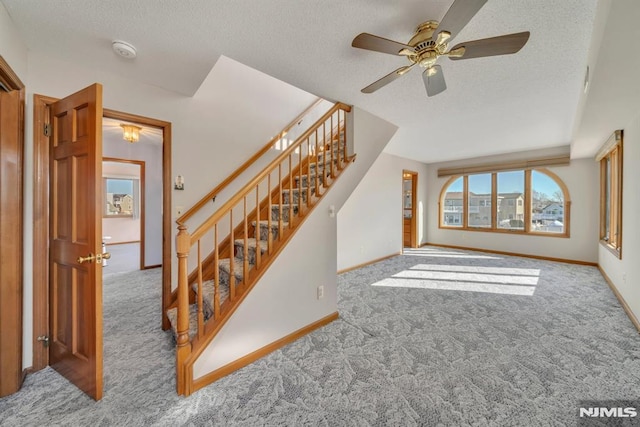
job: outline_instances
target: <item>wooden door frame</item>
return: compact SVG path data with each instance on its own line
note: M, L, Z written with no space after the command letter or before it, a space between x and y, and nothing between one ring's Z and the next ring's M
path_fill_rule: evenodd
M32 370L36 371L45 368L49 363L48 349L37 340L37 336L49 336L49 168L49 138L44 133L44 127L49 124L49 106L59 99L36 94L34 94L33 145L33 291L33 334L32 338L33 352ZM163 139L163 215L162 227L163 231L162 266L162 309L168 307L171 296L171 186L172 179L171 166L171 123L155 119L108 109L103 109L103 117L132 122L162 129ZM162 316L162 329L168 328L166 316Z
M12 235L8 242L4 241L4 247L16 252L6 261L18 264L12 275L17 274L2 284L3 288L7 293L3 294L2 305L2 317L5 321L0 321L0 344L3 350L0 359L2 377L0 391L0 396L18 391L22 384L26 371L22 365L23 345L23 300L24 296L23 273L23 235L24 225L23 221L24 203L24 124L25 86L4 58L0 54L0 83L9 92L17 91L20 104L17 119L17 141L9 140L16 143L15 150L17 161L15 171L6 176L9 185L16 184L20 189L15 196L17 209L9 209L9 215L19 224L18 237L15 241ZM4 207L0 206L0 210L7 213Z
M145 161L110 157L103 157L102 161L125 163L138 165L140 168L140 186L141 188L139 197L140 197L139 207L140 217L140 231L139 235L140 247L140 270L143 270L147 268L153 268L156 266L146 267L145 264L145 217L146 213L145 206L146 200L145 169ZM105 217L103 212L103 222ZM106 177L102 176L103 180Z
M402 193L404 196L404 181L406 180L405 175L410 173L411 177L412 187L411 189L412 193L412 206L411 231L411 235L410 248L418 248L417 235L417 188L418 172L414 171L408 170L403 169L402 174ZM404 200L403 201L403 214L401 218L404 222ZM404 223L403 224L403 234L404 232ZM404 245L404 237L403 239L403 247Z

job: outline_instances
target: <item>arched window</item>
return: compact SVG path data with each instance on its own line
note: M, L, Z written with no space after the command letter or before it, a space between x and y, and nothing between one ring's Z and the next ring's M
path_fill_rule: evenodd
M460 178L455 179L449 184L442 200L442 214L441 216L443 224L450 227L463 227L463 221L464 210L463 205L463 180L461 176Z
M445 184L441 192L439 205L440 215L440 227L478 231L506 232L569 237L570 201L568 189L558 176L545 168L509 171L489 172L451 177Z

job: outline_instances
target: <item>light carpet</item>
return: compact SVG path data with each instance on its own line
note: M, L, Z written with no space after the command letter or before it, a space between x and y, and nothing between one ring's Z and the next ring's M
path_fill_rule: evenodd
M640 337L596 268L475 252L426 247L338 276L338 307L341 318L184 399L175 395L173 342L169 333L160 331L160 269L107 277L104 286L104 399L94 402L49 368L28 376L21 391L0 401L0 426L60 425L69 426L153 425L328 426L357 425L393 426L434 425L522 426L575 425L581 400L636 399L640 393Z

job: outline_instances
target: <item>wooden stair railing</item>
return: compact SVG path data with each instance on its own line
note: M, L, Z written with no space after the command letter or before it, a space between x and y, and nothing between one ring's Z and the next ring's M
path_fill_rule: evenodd
M177 226L184 225L195 215L206 207L210 201L215 203L216 197L220 193L240 176L245 171L265 155L268 151L276 146L277 142L281 140L286 135L315 108L324 100L322 98L318 98L313 102L266 144L261 148L208 193L180 216L176 221ZM163 314L170 308L176 305L178 289L176 288L167 298L163 303ZM227 248L222 251L226 252Z
M323 98L319 98L312 103L280 132L265 145L235 170L226 178L190 208L176 220L177 225L182 225L206 205L211 200L215 201L215 197L232 182L236 179L248 168L272 148L273 148L277 141L281 140L286 134L312 110L322 102Z
M339 103L334 106L198 227L190 234L184 222L191 209L178 219L178 234L176 238L176 247L178 259L178 277L177 300L172 312L177 344L176 355L177 393L188 396L193 390L192 366L200 355L283 248L299 226L343 171L356 157L348 151L346 113L350 111L350 106Z

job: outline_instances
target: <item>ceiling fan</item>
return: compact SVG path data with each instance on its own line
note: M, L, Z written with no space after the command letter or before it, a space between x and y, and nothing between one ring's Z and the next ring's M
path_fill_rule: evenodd
M440 23L432 20L420 24L409 42L405 44L387 39L367 33L362 33L355 37L352 43L353 47L406 57L411 64L399 68L361 90L364 93L372 93L407 73L416 65L424 68L423 79L428 96L434 96L442 92L447 88L441 66L436 64L439 57L445 56L453 60L457 60L517 53L526 44L530 35L529 31L460 43L448 50L448 45L488 0L455 0Z

